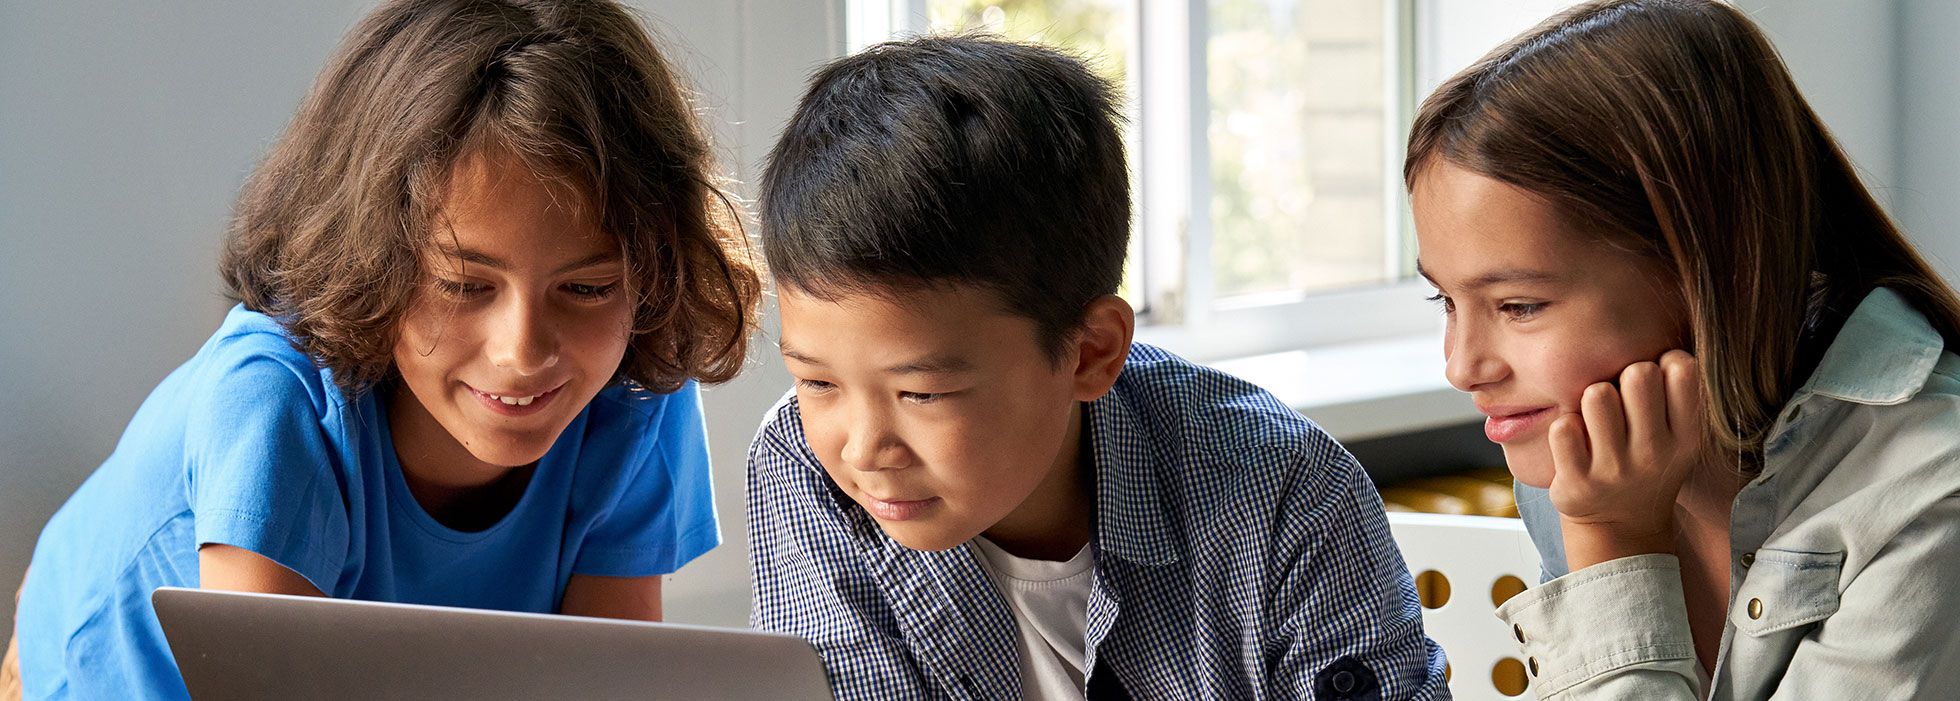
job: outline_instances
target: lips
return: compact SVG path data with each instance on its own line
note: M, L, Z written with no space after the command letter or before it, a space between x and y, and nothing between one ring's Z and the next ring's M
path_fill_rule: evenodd
M1484 411L1488 416L1485 425L1486 438L1495 443L1504 444L1513 441L1529 433L1552 414L1551 407L1525 408L1493 407Z
M565 384L561 384L546 390L521 390L488 392L466 384L465 386L484 407L497 414L508 416L527 416L544 410L561 392Z
M885 521L905 521L919 518L942 501L938 497L910 500L888 500L866 495L863 505L873 516Z

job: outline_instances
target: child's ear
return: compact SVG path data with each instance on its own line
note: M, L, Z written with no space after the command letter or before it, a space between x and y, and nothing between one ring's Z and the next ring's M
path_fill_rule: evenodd
M1135 320L1134 311L1124 299L1115 295L1106 295L1093 301L1088 305L1081 325L1073 342L1077 352L1074 380L1077 401L1092 401L1101 397L1109 391L1124 367L1133 338Z

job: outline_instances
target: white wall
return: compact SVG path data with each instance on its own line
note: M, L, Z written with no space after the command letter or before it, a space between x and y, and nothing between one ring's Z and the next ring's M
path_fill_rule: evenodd
M206 3L100 2L0 2L0 314L6 325L0 335L0 592L12 594L42 523L113 448L124 424L157 381L196 350L228 309L216 271L216 251L237 188L284 124L342 33L372 3L365 0L277 3L238 0ZM746 182L792 107L807 70L842 48L832 3L791 0L643 0L635 4L654 17L669 48L693 73L731 168ZM746 621L747 581L742 515L743 454L758 417L787 386L786 375L770 352L773 334L758 337L758 359L742 378L706 394L718 498L727 545L679 572L669 585L669 609L675 620L740 625ZM12 606L0 606L0 630L11 629Z

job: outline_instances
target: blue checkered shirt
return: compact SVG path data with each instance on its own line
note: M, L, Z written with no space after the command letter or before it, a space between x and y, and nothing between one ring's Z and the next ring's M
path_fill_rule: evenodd
M1094 572L1088 614L1085 671L1113 674L1131 699L1447 699L1442 650L1424 635L1413 583L1390 535L1378 495L1361 467L1334 439L1267 393L1243 381L1137 343L1111 393L1087 406L1095 485ZM754 579L753 627L803 636L819 651L839 699L1014 699L1020 697L1015 618L966 545L935 553L905 548L884 534L874 520L831 482L805 440L798 403L792 394L770 410L750 449L747 510Z

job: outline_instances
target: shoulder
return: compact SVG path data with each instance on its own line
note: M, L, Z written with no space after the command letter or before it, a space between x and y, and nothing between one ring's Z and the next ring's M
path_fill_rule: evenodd
M576 450L576 461L584 468L615 474L621 464L662 464L669 470L706 469L706 431L697 385L690 381L672 392L655 392L633 383L617 383L603 389L588 403L582 422L574 422L566 431L577 435L577 440L560 440L552 450Z
M310 407L312 414L325 418L332 415L348 403L327 372L296 347L282 325L270 317L243 309L242 305L234 309L185 370L183 381L189 385L193 413L222 421L232 414L292 413L301 406Z
M1943 352L1922 386L1904 401L1891 404L1852 404L1852 415L1826 430L1837 440L1856 441L1858 451L1884 458L1882 467L1908 470L1917 478L1932 480L1927 486L1948 485L1960 493L1960 357L1949 351Z
M1145 344L1135 344L1129 361L1113 392L1138 417L1138 424L1148 439L1180 457L1221 459L1251 467L1275 461L1298 466L1310 466L1348 459L1345 450L1321 428L1262 388L1215 369L1199 365Z
M1918 392L1902 403L1890 405L1860 405L1857 411L1870 414L1842 423L1836 430L1852 434L1844 438L1860 443L1855 450L1875 473L1872 477L1915 484L1921 489L1936 489L1945 494L1960 494L1960 357L1951 352L1944 352Z
M1935 363L1926 383L1913 399L1933 401L1960 402L1960 356L1951 351L1944 351Z
M1331 525L1350 521L1373 501L1372 482L1346 449L1309 420L1257 386L1213 369L1200 366L1140 344L1118 385L1120 408L1130 414L1135 435L1127 439L1147 444L1156 482L1167 485L1168 506L1189 516L1189 524L1200 529L1240 529L1251 523L1271 523L1271 536L1291 541L1302 539Z
M766 456L788 458L799 457L807 451L803 430L799 404L794 389L788 391L766 411L758 427L750 448L751 462Z
M1772 478L1784 485L1771 487L1790 495L1781 499L1791 521L1780 525L1771 547L1788 545L1821 550L1845 549L1852 567L1874 555L1914 522L1924 519L1951 520L1953 511L1940 504L1960 495L1960 358L1949 352L1944 355L1918 391L1898 403L1874 404L1831 400L1830 408L1800 413L1792 420L1797 438L1771 443L1771 459L1790 460Z
M831 481L804 437L799 406L794 390L787 392L765 415L748 450L748 490L752 519L759 504L769 503L770 508L787 509L797 513L822 512L835 516L853 510Z

